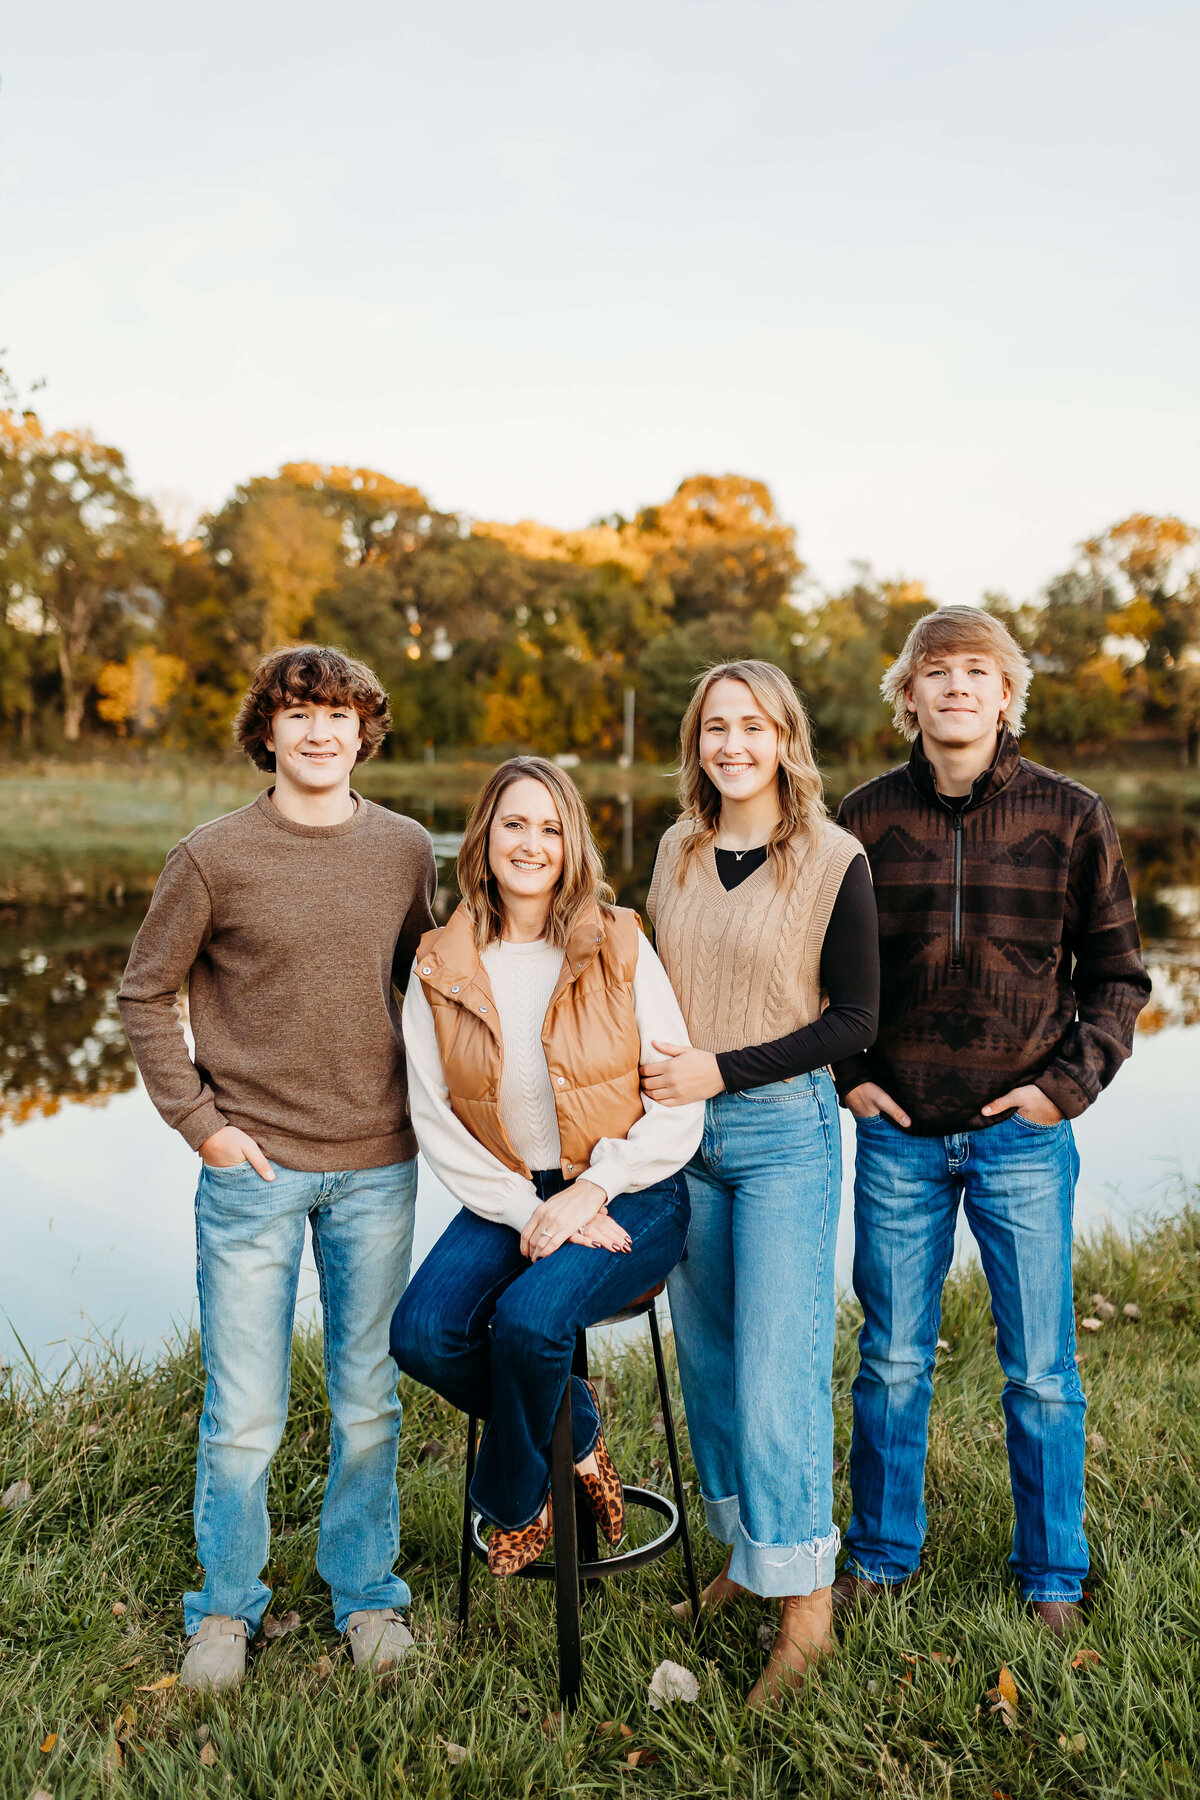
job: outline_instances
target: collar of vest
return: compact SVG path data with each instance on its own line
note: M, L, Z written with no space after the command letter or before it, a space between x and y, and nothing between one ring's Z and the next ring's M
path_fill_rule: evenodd
M445 927L423 945L417 964L419 976L428 988L465 1005L471 1004L470 989L479 989L492 1004L491 986L475 944L472 924L460 904ZM607 935L607 924L599 907L592 905L578 920L565 947L562 970L551 999L551 1005L599 953Z

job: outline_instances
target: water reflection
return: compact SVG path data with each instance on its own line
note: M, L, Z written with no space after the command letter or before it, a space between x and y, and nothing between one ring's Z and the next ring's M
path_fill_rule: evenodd
M144 904L88 904L75 899L57 910L0 906L0 1189L7 1273L0 1294L0 1310L35 1339L40 1362L56 1360L46 1348L58 1334L80 1336L81 1310L136 1345L187 1319L191 1301L189 1185L194 1181L194 1158L152 1113L120 1026L115 995ZM1080 1123L1085 1169L1080 1218L1084 1228L1109 1212L1152 1205L1172 1171L1196 1158L1192 1096L1200 1061L1200 823L1182 813L1118 818L1154 988L1138 1025L1143 1047L1108 1098ZM628 799L620 794L588 802L619 902L644 910L657 843L674 810L667 800ZM421 819L433 835L441 882L436 912L444 920L456 902L453 863L466 803L428 805L408 792L374 793L372 797ZM424 1177L416 1253L424 1251L448 1215L449 1198ZM133 873L125 892L148 890L162 860ZM848 1273L849 1221L844 1217L838 1267ZM1120 1199L1102 1184L1120 1183Z

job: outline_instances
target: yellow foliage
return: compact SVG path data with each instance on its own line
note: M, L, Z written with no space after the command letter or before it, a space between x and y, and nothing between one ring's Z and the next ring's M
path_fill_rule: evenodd
M173 696L187 676L187 665L179 658L147 647L133 653L120 663L108 663L101 669L96 683L100 696L96 707L102 718L123 730L130 729L139 734L146 734L159 726Z
M564 532L529 519L510 525L499 522L477 521L472 526L473 535L498 541L514 554L540 561L559 561L592 567L611 563L623 567L638 581L645 576L653 559L652 550L634 540L632 527L593 526L582 530Z

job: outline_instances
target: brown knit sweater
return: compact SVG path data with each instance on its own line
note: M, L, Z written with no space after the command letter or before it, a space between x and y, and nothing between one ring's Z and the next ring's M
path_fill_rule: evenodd
M405 988L418 940L431 925L436 876L430 838L418 823L358 797L354 817L330 828L293 823L275 808L266 789L252 804L195 830L171 851L132 949L119 994L121 1017L151 1100L194 1149L228 1123L249 1132L270 1158L289 1168L319 1172L378 1167L415 1156L416 1144L409 1121L400 1011L392 987ZM190 1057L175 997L186 983L196 1052Z
M681 820L663 835L646 906L656 932L656 947L676 992L694 1046L717 1054L776 1039L816 1020L822 1009L820 962L826 928L846 870L862 848L849 833L826 821L804 858L791 889L779 885L770 859L732 890L726 891L717 873L711 844L689 859L681 886L677 878L682 847L693 826Z

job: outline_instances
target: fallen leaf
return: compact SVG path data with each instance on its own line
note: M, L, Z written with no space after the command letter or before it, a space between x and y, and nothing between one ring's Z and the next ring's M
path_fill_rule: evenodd
M316 1434L316 1428L311 1426L307 1428L298 1441L297 1446L297 1452L302 1455L308 1448Z
M1086 1436L1087 1447L1096 1452L1105 1450L1107 1446L1107 1439L1098 1431L1093 1431Z
M57 1733L49 1732L46 1736L40 1747L41 1753L48 1754L52 1751L57 1741Z
M122 1670L126 1671L130 1670L146 1659L143 1656L139 1655L122 1665Z
M992 1800L1012 1800L1012 1796L1005 1791L997 1789L993 1789Z
M952 1664L955 1659L952 1654L939 1651L933 1651L929 1653L931 1661L948 1665Z
M951 1347L950 1342L942 1338L938 1338L936 1345L936 1349L940 1351L948 1351Z
M1081 1329L1093 1333L1100 1331L1102 1328L1102 1321L1095 1317L1089 1316L1081 1319L1080 1323Z
M315 1668L315 1673L318 1679L323 1681L329 1678L333 1671L333 1663L328 1654L323 1654L318 1658Z
M678 1701L688 1704L695 1704L699 1696L699 1684L695 1675L682 1666L670 1661L663 1661L655 1671L649 1684L648 1694L650 1706L656 1710L662 1710L667 1703Z
M127 1610L127 1604L119 1600L113 1603L111 1609L112 1616L120 1618Z
M33 1487L27 1479L19 1479L11 1484L0 1496L0 1509L11 1510L29 1503L33 1497Z
M1101 1659L1100 1653L1092 1647L1085 1647L1071 1660L1071 1668L1078 1668L1088 1663L1099 1663Z
M659 1760L659 1754L652 1749L637 1749L629 1752L626 1757L626 1764L631 1768L654 1766Z
M1124 1305L1122 1309L1124 1316L1128 1319L1135 1322L1140 1321L1143 1315L1140 1307L1136 1303L1130 1302Z
M1019 1693L1014 1679L1006 1666L1002 1666L999 1673L997 1685L1000 1696L1015 1708L1019 1702Z
M199 1760L205 1767L214 1767L217 1762L217 1753L211 1741L204 1741L199 1753Z
M54 1797L47 1790L40 1788L36 1788L30 1795L29 1800L54 1800Z
M195 1733L195 1739L198 1745L206 1744L209 1740L211 1733L211 1728L207 1724L199 1726Z
M430 1461L442 1461L446 1454L446 1446L442 1441L432 1438L423 1443L418 1450L416 1459L418 1463Z
M631 1739L634 1734L632 1727L625 1723L621 1723L619 1728L622 1738Z
M178 1676L175 1672L163 1676L154 1683L137 1687L136 1691L146 1693L164 1692L174 1687L178 1680Z
M299 1628L302 1622L298 1611L291 1610L278 1619L269 1612L263 1622L263 1637L269 1641L274 1641Z
M1068 1738L1065 1734L1060 1734L1058 1738L1059 1745L1063 1750L1076 1754L1081 1754L1087 1749L1087 1742L1085 1734L1077 1733Z
M544 1735L549 1736L555 1735L560 1731L562 1723L562 1711L557 1711L548 1715L543 1719L541 1728Z
M653 1435L665 1435L665 1425L662 1413L660 1412L653 1416L650 1425L650 1430Z
M468 1750L459 1744L447 1741L444 1745L446 1759L451 1766L460 1766L468 1760Z
M115 1762L117 1768L122 1768L124 1764L124 1757L122 1747L119 1741L114 1738L107 1752L107 1756Z

